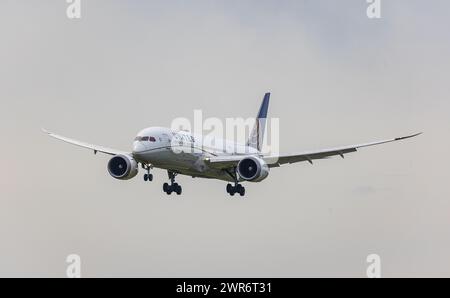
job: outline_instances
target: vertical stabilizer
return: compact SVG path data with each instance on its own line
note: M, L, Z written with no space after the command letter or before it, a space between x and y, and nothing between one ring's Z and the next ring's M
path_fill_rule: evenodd
M270 97L270 93L266 93L261 104L259 111L256 118L255 124L249 138L246 145L252 147L261 152L264 139L264 135L266 126L266 122L269 104Z

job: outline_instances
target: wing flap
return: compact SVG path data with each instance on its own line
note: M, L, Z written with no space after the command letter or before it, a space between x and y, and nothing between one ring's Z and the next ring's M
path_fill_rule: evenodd
M207 158L205 159L205 163L209 166L216 169L227 169L235 167L239 162L239 161L248 156L249 155L231 155L229 156L222 156Z

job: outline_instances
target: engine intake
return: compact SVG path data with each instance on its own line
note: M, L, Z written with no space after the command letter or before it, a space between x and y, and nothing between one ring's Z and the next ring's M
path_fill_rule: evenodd
M241 178L247 181L257 182L261 181L267 177L269 173L269 168L267 164L261 159L257 157L248 157L243 159L238 163L237 168L237 172Z
M112 157L108 163L107 169L110 175L115 178L121 180L126 180L130 179L134 177L138 174L138 165L136 161L132 157L125 155L117 155Z

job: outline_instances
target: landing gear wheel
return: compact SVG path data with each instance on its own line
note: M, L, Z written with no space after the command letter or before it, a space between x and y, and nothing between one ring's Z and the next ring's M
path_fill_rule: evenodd
M176 188L175 186L175 191L177 195L181 195L182 191L182 187L178 185L177 186Z
M240 196L244 196L245 194L245 188L241 186L238 192L239 192Z
M232 196L233 196L237 193L241 195L239 196L244 196L245 194L245 189L241 184L237 184L234 186L230 184L227 184L226 191Z
M151 165L147 165L143 164L142 167L143 168L147 171L146 172L143 177L144 179L144 181L151 181L153 180L153 176L150 172L150 171L152 168L152 166Z
M228 192L230 194L233 188L233 187L229 182L226 187L227 194Z
M170 187L168 183L164 183L163 186L163 191L169 194L168 192L169 192Z
M181 195L182 191L182 187L177 183L175 181L175 176L178 174L170 171L168 171L169 178L171 182L171 184L165 183L163 185L163 191L167 193L169 195L173 192L174 192L178 195Z
M233 173L228 172L233 179L234 177L234 185L233 185L230 183L227 184L226 189L227 193L231 194L230 195L230 196L234 196L237 193L239 193L241 197L245 195L245 188L240 184L239 183L238 174L236 168L234 168L234 176Z

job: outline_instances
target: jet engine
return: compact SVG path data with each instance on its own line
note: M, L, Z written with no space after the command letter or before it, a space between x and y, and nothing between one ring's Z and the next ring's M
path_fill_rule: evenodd
M267 164L261 159L257 157L252 156L243 159L238 163L237 168L238 173L241 178L247 181L258 182L264 180L268 176L269 172L269 168Z
M108 163L107 168L110 175L115 178L121 180L126 180L130 179L134 177L138 174L138 164L131 156L125 155L116 155L112 157Z

